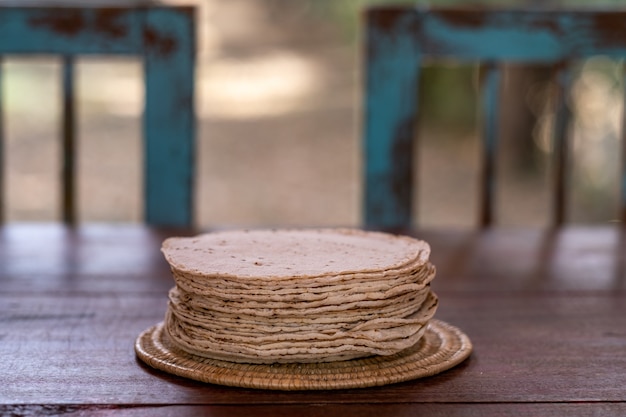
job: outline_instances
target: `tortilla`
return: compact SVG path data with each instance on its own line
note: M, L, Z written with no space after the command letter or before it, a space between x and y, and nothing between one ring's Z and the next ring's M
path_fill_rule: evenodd
M170 291L164 329L176 347L197 356L234 362L257 363L327 362L376 355L392 355L415 344L421 337L428 321L434 315L438 301L429 286L436 273L435 268L429 261L430 248L427 243L410 237L346 229L287 229L279 230L226 231L187 238L169 238L163 244L162 250L171 267L176 286Z

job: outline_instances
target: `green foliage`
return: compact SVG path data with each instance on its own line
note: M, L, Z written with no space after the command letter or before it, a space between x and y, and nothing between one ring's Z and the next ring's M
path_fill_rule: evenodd
M466 130L474 127L476 120L476 89L473 84L475 77L476 68L470 65L454 66L439 66L427 66L422 69L420 91L420 107L421 123L434 127L444 127L456 130Z

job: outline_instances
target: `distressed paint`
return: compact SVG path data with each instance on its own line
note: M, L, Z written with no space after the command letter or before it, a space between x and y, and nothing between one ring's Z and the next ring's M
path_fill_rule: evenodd
M86 7L82 8L64 7L31 8L27 7L0 7L0 51L6 54L133 54L141 53L142 43L141 33L144 11L140 8L96 8Z
M563 54L559 40L549 28L539 24L534 19L509 13L485 16L481 26L460 24L435 16L425 19L421 30L425 37L437 43L437 47L443 56L449 54L457 59L471 59L490 60L499 59L514 60L532 58L539 61L551 60ZM525 21L520 24L520 19Z
M194 107L193 103L195 48L195 9L191 7L145 6L113 7L20 7L0 6L0 54L56 54L66 57L63 73L63 115L62 128L63 144L63 219L67 224L76 221L75 208L74 150L75 121L72 60L74 56L89 54L133 55L144 59L146 95L144 117L144 140L146 154L144 160L144 202L145 222L161 226L188 226L192 225L194 154Z
M144 115L145 153L145 218L148 223L175 226L187 226L193 223L194 132L195 128L194 105L194 65L195 35L189 14L182 11L174 12L161 9L154 9L149 11L143 33L143 38L146 51L145 60L145 111Z
M420 51L424 56L465 60L534 62L539 63L554 63L567 59L579 58L594 55L604 55L618 58L626 56L626 27L623 23L626 18L626 10L507 10L427 8L400 7L372 7L368 13L378 16L376 20L383 23L378 29L387 30L400 22L411 29L409 34L420 46Z
M365 139L364 144L366 173L365 178L365 225L373 227L400 227L410 223L412 207L411 195L412 189L412 178L413 136L417 105L419 73L419 55L414 42L406 32L408 28L400 23L391 31L385 32L374 27L375 22L370 22L367 41L367 58L365 125L364 129Z
M406 152L396 161L393 149L410 149L406 138L416 116L412 111L417 111L416 97L411 94L416 90L419 59L467 62L489 62L490 66L502 62L517 62L558 65L562 68L559 78L561 90L554 135L556 172L554 189L553 224L559 225L564 222L568 171L567 125L570 115L564 96L569 91L572 75L567 63L597 55L621 59L626 58L626 10L500 10L414 7L406 6L379 6L368 9L366 26L368 47L364 132L365 150L365 179L364 217L366 226L411 226L411 195L411 161L406 161ZM485 164L481 176L482 188L480 225L490 225L493 221L493 205L495 189L494 163L497 134L499 72L488 71L483 89L484 120L483 147ZM622 216L626 222L626 144L623 145Z

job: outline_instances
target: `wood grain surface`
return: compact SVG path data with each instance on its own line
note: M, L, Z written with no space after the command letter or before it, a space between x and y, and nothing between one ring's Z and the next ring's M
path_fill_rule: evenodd
M376 388L312 392L280 392L230 388L198 383L153 370L134 358L133 343L139 332L164 318L167 291L173 284L168 267L159 251L161 241L167 236L193 233L132 226L66 228L61 226L21 225L0 227L0 414L33 415L294 415L414 415L419 412L430 415L622 415L626 409L626 295L622 262L624 246L620 230L609 228L573 228L550 232L511 230L406 232L429 240L433 249L432 258L438 269L435 287L441 301L436 317L462 328L475 345L471 358L457 367L434 377Z

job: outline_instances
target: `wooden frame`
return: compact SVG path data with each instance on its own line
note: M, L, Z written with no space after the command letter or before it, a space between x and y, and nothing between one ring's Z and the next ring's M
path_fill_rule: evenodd
M413 200L412 167L413 134L415 129L420 64L423 58L481 62L485 70L482 84L483 132L483 166L482 170L479 225L486 227L494 222L495 158L501 73L499 62L521 62L554 65L558 90L554 139L554 159L555 173L552 224L557 227L565 221L566 213L568 166L567 127L570 114L566 105L566 99L572 80L571 61L598 55L621 59L626 58L626 11L612 10L531 10L433 9L414 7L374 7L366 12L366 70L364 133L365 173L364 223L371 227L406 227L411 225ZM621 219L626 221L626 170L622 167Z
M84 55L128 55L140 57L144 61L145 105L143 120L145 157L144 166L144 221L149 224L164 226L190 226L193 221L193 187L195 118L194 109L195 25L195 11L193 7L130 6L126 7L0 7L0 55L55 54L63 57L63 121L62 125L63 147L63 221L70 224L76 222L74 180L75 168L74 145L75 137L74 82L73 65L74 57ZM2 179L0 173L0 215L3 206ZM0 137L0 158L2 142Z

